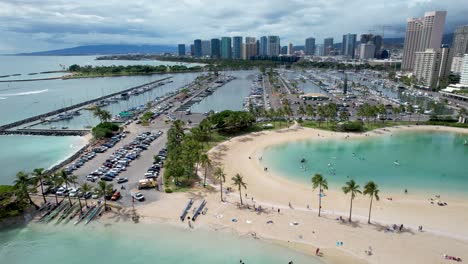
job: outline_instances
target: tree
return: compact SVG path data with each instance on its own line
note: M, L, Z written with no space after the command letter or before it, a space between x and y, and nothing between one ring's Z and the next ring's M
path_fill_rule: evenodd
M106 195L109 195L113 193L113 186L112 184L108 184L104 181L99 181L98 183L98 187L94 189L98 194L99 195L104 197L104 204L105 210L107 210Z
M417 124L419 124L421 114L424 114L425 109L423 107L419 107L421 108L417 109L418 116L417 120Z
M398 119L400 115L401 111L402 110L398 107L393 107L392 110L394 114L396 120L397 119Z
M319 105L321 106L318 106L317 110L319 118L319 127L320 125L322 120L327 117L327 114L326 109L324 105Z
M363 195L369 195L371 199L370 204L369 210L368 223L370 224L371 213L372 205L374 197L375 197L376 200L379 201L379 192L378 185L373 182L374 181L368 181L364 187Z
M200 156L200 160L201 164L204 168L204 176L203 187L206 187L206 181L207 173L208 169L212 167L212 163L208 155L207 154L203 154Z
M242 193L241 192L242 188L247 189L247 184L243 181L243 177L238 173L233 177L231 178L233 182L234 186L238 187L240 198L241 205L243 205L242 197Z
M327 189L328 191L328 183L326 179L320 174L316 174L312 177L311 181L312 179L313 190L315 190L318 186L319 190L319 211L318 215L320 218L321 210L321 205L322 191L323 189Z
M74 179L73 175L69 175L63 170L61 170L59 174L62 180L62 184L65 184L65 188L68 189L68 185L70 184L74 184L75 179ZM70 205L72 205L70 196L68 195L67 195Z
M63 182L61 177L59 173L55 173L50 176L49 175L49 179L53 184L54 187L57 191L57 189ZM56 204L58 204L58 196L56 192L55 193Z
M311 117L311 118L315 117L316 113L315 114L315 110L312 105L308 104L306 106L305 112L306 111L307 116Z
M384 104L380 104L378 107L378 114L380 115L380 119L381 117L383 124L385 121L385 117L386 119L387 112Z
M343 121L348 121L349 119L349 115L347 111L341 111L339 115L339 117L340 121L345 122Z
M41 189L41 191L43 198L45 204L47 201L45 197L43 185L43 181L45 180L47 176L44 172L45 169L43 168L37 168L33 170L33 173L32 173L35 180L39 181Z
M408 119L409 122L411 117L411 116L414 112L414 107L410 104L409 103L406 109L406 110L409 114Z
M86 182L81 185L81 189L84 195L85 194L88 192L91 192L92 190L92 186ZM87 199L85 199L85 205L88 209L87 200Z
M303 106L301 104L298 108L297 113L298 115L303 116L307 113L306 112Z
M346 185L342 187L342 189L345 194L351 193L350 208L349 221L351 222L352 209L352 205L353 201L357 194L361 194L361 191L359 190L360 186L356 184L357 183L353 180L346 182Z
M110 120L112 117L111 113L109 111L101 109L100 107L96 107L93 111L93 116L98 118L102 124Z
M221 197L221 201L223 201L222 190L222 184L225 180L225 176L226 176L224 172L223 168L219 167L217 168L216 169L214 175L216 180L219 180L220 184L220 189L221 187L220 193Z
M39 206L34 203L29 195L30 187L29 187L32 181L28 174L24 172L21 171L16 174L16 178L14 182L14 186L16 195L20 200L26 200L37 209L39 209Z
M468 115L468 113L466 109L462 107L461 106L458 112L458 118L464 117Z

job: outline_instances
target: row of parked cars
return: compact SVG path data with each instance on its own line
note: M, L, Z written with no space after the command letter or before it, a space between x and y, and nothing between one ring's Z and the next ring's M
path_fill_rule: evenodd
M131 162L139 157L141 152L149 148L151 142L158 138L162 134L161 130L156 133L147 132L139 134L133 141L118 149L111 155L106 160L103 165L88 175L86 179L93 182L99 179L106 181L112 181L120 174L124 171L126 171ZM117 183L123 183L129 180L125 177L117 178Z
M93 151L89 152L84 153L79 159L78 159L73 163L70 165L64 168L65 172L68 174L70 174L75 170L79 168L85 164L88 161L92 159L96 156L96 153Z
M165 160L167 156L167 149L165 146L164 148L160 150L158 154L157 153L156 158L153 163L148 169L144 176L145 176L146 179L152 179L156 180L158 177L163 166Z

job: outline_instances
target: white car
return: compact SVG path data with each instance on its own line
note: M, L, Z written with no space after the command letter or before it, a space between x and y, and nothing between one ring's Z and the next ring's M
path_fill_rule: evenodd
M139 201L144 201L145 199L145 198L142 193L138 192L134 194L131 196L135 199Z

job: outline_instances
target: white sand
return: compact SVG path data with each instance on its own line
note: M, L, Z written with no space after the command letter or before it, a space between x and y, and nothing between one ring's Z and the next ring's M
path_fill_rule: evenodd
M271 172L264 172L258 158L265 147L294 140L315 139L344 138L347 134L296 127L279 131L260 132L232 139L219 145L210 151L210 155L216 163L223 166L227 175L225 186L232 186L230 178L237 173L242 174L247 185L248 203L253 206L252 195L257 206L267 207L269 212L260 214L250 210L236 208L240 196L236 193L231 193L226 197L227 203L219 203L219 191L213 192L197 189L190 193L165 195L165 199L138 208L138 212L143 216L143 221L162 220L186 226L186 223L179 223L178 218L189 197L208 199L208 214L200 217L195 224L195 228L207 226L215 230L232 229L242 235L253 233L258 237L276 242L313 255L316 247L320 247L326 260L332 263L357 263L361 262L380 263L433 263L452 262L442 258L443 254L453 255L468 261L468 206L465 200L454 198L443 199L450 205L445 207L431 205L426 198L415 195L383 194L380 202L374 202L372 217L374 224L367 224L369 201L368 197L357 196L353 205L353 223L342 223L334 219L341 215L346 219L349 212L349 197L337 190L329 190L326 197L322 202L322 218L317 216L318 195L310 186L290 181ZM405 127L383 129L367 133L370 137L401 130L445 130L466 133L468 130L442 127L429 127L425 126ZM402 224L411 230L402 233L384 232L385 225ZM365 252L371 245L373 249L373 256L367 256ZM349 138L364 137L364 134L349 134ZM418 232L418 225L423 225L425 232ZM336 242L343 242L343 246L336 246ZM385 200L389 196L393 197L393 201ZM273 220L274 224L265 224L269 220ZM277 213L277 208L281 208L281 214ZM231 222L232 218L237 218L237 222ZM294 209L288 207L290 201ZM299 225L290 225L296 221ZM310 204L310 209L305 208Z

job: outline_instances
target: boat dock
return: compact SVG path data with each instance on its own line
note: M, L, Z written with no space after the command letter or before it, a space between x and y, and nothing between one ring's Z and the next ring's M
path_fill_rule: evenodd
M30 135L34 135L73 136L86 134L90 130L60 130L38 129L14 129L20 126L37 121L44 120L49 117L57 115L68 111L75 110L100 101L109 98L120 95L124 93L128 93L135 90L159 83L172 78L173 77L167 77L158 80L140 85L127 89L113 93L97 98L59 109L46 113L38 115L8 124L0 126L0 135L13 134Z

